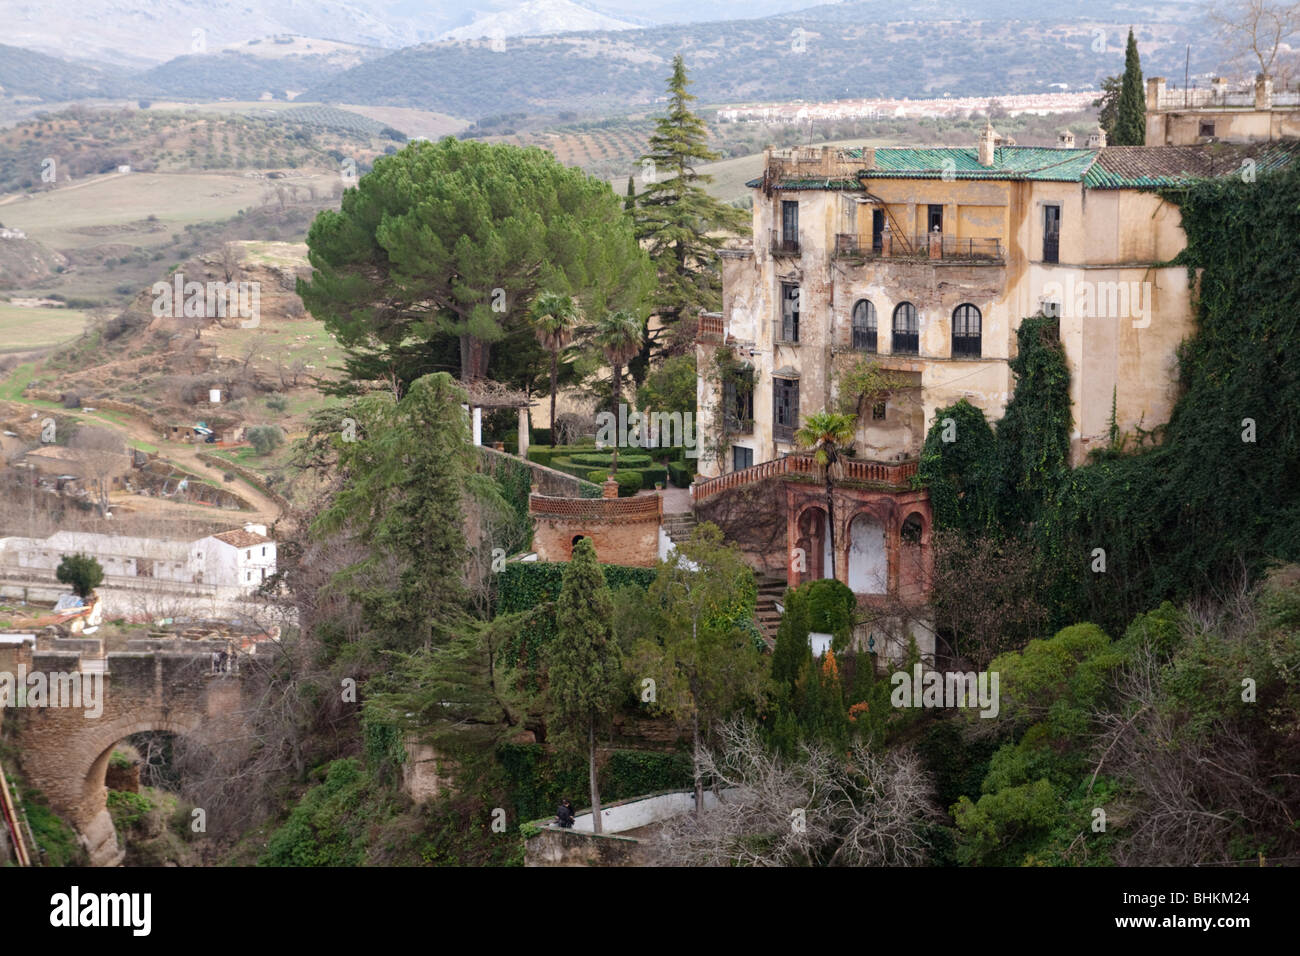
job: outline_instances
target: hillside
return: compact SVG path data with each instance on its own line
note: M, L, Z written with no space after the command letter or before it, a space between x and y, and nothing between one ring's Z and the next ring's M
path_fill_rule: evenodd
M974 3L919 7L908 12L917 19L896 21L897 7L874 0L860 0L772 18L464 43L436 43L407 48L351 69L308 90L303 98L327 102L375 102L435 109L471 118L509 110L621 110L653 103L661 97L667 65L678 50L685 54L697 94L703 103L888 96L996 95L1041 90L1054 81L1089 87L1123 68L1123 38L1132 14L1109 2L1091 7L1089 19L1062 16L1041 5L1011 0L1002 5L1005 19L973 19ZM1182 74L1185 44L1193 42L1193 70L1215 68L1219 58L1212 44L1205 44L1199 9L1182 2L1153 3L1138 30L1146 73ZM1096 53L1099 31L1108 40L1105 50Z
M139 78L128 70L108 66L69 62L60 58L6 44L0 44L0 95L8 97L30 97L50 102L81 98L130 96L144 89Z

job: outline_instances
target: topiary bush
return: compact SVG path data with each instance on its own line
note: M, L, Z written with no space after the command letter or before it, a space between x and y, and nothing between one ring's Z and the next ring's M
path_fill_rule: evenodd
M638 471L625 471L621 470L614 476L618 484L618 491L619 497L629 497L635 495L643 486L643 474ZM604 469L598 469L587 473L587 479L594 483L602 485L609 475L608 471Z
M569 460L576 464L585 465L589 467L610 467L612 463L612 453L608 452L598 451L589 453L577 453L567 456ZM625 467L635 470L650 464L652 460L650 455L636 452L619 452L619 468Z

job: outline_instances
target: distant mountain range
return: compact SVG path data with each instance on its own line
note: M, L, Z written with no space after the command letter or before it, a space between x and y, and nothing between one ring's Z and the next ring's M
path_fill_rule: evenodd
M11 46L0 46L0 82L4 94L52 102L99 97L172 97L192 99L255 99L267 95L316 102L418 107L472 119L513 112L618 111L650 107L662 99L672 55L684 53L699 98L709 103L890 97L981 96L1042 91L1055 82L1087 87L1122 71L1124 40L1132 10L1113 0L1096 0L1083 16L1032 0L948 0L902 8L890 0L855 0L761 18L639 28L618 19L609 0L596 9L567 0L526 0L451 30L455 36L480 38L425 42L386 52L380 45L278 36L221 49L207 36L207 46L146 69L67 62ZM1182 0L1150 0L1136 29L1145 73L1181 77L1187 45L1191 44L1195 72L1219 68L1221 59L1200 5ZM339 22L371 22L346 3L320 7ZM300 10L291 0L265 0L255 8L264 15ZM589 23L606 26L537 36L511 35L518 29L563 31ZM399 32L380 23L368 34L387 45ZM149 6L172 10L171 0ZM0 14L16 2L0 0ZM388 8L402 14L402 2Z
M637 28L638 23L609 16L567 0L526 0L517 6L504 10L481 15L468 25L451 30L442 35L441 40L471 40L479 38L500 38L535 35L557 34L567 32L620 30Z

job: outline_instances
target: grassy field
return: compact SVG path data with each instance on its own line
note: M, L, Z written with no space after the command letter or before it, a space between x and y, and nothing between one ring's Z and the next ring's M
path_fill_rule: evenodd
M85 327L86 317L83 311L72 309L37 308L17 306L0 301L0 354L23 351L55 345L69 340L80 334Z
M53 249L80 249L112 242L149 247L166 243L172 233L188 224L230 218L241 209L265 203L268 184L260 178L235 172L227 173L138 173L105 177L87 185L54 190L0 205L0 216L8 227L20 229ZM338 178L332 175L318 174L283 181L290 184L328 189Z

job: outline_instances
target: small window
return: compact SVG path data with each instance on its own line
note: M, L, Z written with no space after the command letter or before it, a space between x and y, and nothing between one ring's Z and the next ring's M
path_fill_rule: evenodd
M733 471L739 471L753 466L753 449L735 445L733 448Z
M978 308L970 304L964 304L957 307L953 314L952 339L952 356L957 357L981 357L981 314Z
M927 227L927 232L932 233L942 233L943 229L943 206L939 204L928 204Z
M924 528L923 520L918 513L912 512L901 526L900 535L902 542L910 544L920 544Z
M266 548L262 547L261 552L261 554L264 558L266 555Z
M1199 137L1211 138L1215 136L1215 122L1200 121L1199 126Z
M877 347L877 325L876 312L873 304L868 300L857 301L853 309L852 318L852 343L855 350L875 352Z
M779 331L779 341L791 344L799 343L800 291L798 284L788 283L781 283L781 300L782 308L781 323Z
M902 302L895 308L893 316L892 344L891 349L894 354L919 354L919 335L917 310L911 302Z
M251 581L251 571L247 571L246 574L246 581Z
M246 558L247 560L251 560L251 550L247 550L249 551L246 551Z
M876 421L882 421L886 419L886 402L878 402L873 404L872 409L872 419Z
M1044 205L1043 261L1047 263L1059 263L1059 241L1061 225L1061 208L1058 204Z
M774 399L773 432L774 439L780 441L792 441L799 417L799 383L797 379L774 378Z

